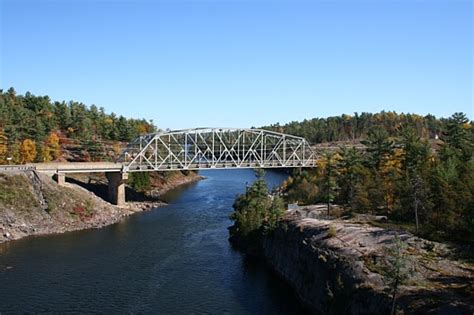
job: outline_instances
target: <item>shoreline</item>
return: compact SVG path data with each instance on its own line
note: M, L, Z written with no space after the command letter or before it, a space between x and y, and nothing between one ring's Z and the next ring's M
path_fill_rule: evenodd
M12 200L6 202L0 198L0 244L31 236L40 236L57 234L88 229L97 229L117 223L123 219L135 214L164 206L168 204L158 199L152 200L128 201L125 206L121 207L111 204L77 183L68 183L64 186L59 186L48 176L41 174L37 174L32 171L26 171L13 174L0 173L0 184L12 182ZM171 180L159 190L159 196L181 186L194 183L205 178L196 174L192 176L186 176ZM5 185L5 190L9 189ZM18 192L13 190L18 188Z
M290 285L303 306L313 313L362 314L381 314L390 313L391 299L390 279L387 279L387 256L391 252L387 249L394 246L397 236L406 246L406 261L411 271L407 281L401 284L397 293L397 308L405 314L418 313L449 314L471 314L474 310L473 300L474 265L455 256L450 245L431 241L414 236L410 233L377 227L351 220L337 219L328 219L325 215L324 206L312 205L289 211L278 227L268 234L262 234L258 246L233 241L236 248L246 254L263 260L272 271Z

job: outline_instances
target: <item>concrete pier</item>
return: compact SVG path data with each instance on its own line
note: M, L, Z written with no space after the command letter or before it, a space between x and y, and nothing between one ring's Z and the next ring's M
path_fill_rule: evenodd
M106 174L108 181L108 193L109 201L114 204L120 206L125 205L125 182L128 178L128 173L116 172L110 172Z
M54 176L56 176L56 180L59 186L64 186L66 182L66 175L63 173L58 173Z

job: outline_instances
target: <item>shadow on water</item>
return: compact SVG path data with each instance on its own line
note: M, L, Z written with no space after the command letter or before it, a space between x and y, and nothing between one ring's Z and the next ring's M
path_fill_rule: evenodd
M271 308L267 308L264 304L257 305L257 303L253 304L249 304L248 311L251 312L261 307L259 313L265 314L269 313L288 314L310 314L310 312L301 305L295 292L288 283L267 264L263 259L254 257L243 255L241 263L242 272L248 280L247 286L252 286L258 283L263 289L270 296L274 303ZM241 301L248 304L248 301ZM237 296L243 297L241 294ZM233 249L235 251L239 250Z

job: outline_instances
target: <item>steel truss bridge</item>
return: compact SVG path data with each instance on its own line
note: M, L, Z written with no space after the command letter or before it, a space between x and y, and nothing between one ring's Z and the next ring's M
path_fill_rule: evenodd
M123 151L116 162L73 162L69 163L61 162L35 163L24 165L0 166L0 172L34 171L54 175L59 185L66 185L66 173L86 173L103 172L107 175L109 200L113 203L121 206L125 205L125 182L130 172L215 169L250 168L292 168L315 167L319 157L304 138L260 129L210 128L200 128L175 131L161 132L140 136L128 145Z
M191 129L154 133L141 136L129 144L120 155L117 162L123 165L122 172L158 171L177 170L222 169L229 168L279 168L312 167L316 165L317 156L305 139L301 137L259 129L210 128Z

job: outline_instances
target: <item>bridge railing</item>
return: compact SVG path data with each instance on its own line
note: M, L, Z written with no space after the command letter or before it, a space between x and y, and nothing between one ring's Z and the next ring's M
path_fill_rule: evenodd
M0 172L11 172L22 171L35 170L36 168L36 167L29 165L0 165Z

